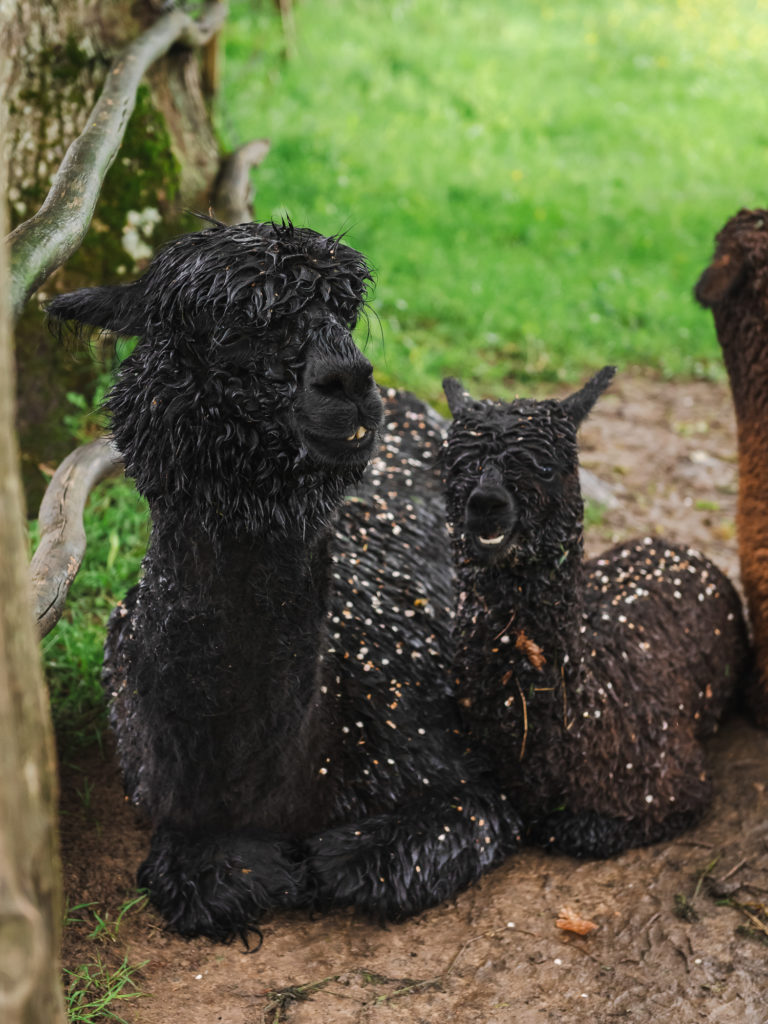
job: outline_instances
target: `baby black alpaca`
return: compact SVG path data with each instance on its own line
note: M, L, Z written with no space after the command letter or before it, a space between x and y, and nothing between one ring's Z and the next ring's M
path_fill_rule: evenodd
M497 862L515 843L517 821L458 744L443 655L449 644L450 566L442 523L444 514L435 457L442 439L439 420L421 402L393 391L381 396L350 333L362 308L370 273L359 252L309 230L271 224L218 225L180 238L158 254L140 280L126 286L86 289L51 301L51 317L140 337L108 397L114 436L139 489L149 500L153 526L142 579L112 616L105 653L104 678L128 794L149 814L153 828L151 850L138 876L173 929L224 940L253 928L274 907L353 905L379 918L400 919L453 894ZM384 447L366 472L380 438Z
M473 401L454 379L444 384L454 419L442 458L458 580L454 677L470 736L493 757L498 778L529 828L530 839L577 856L603 857L671 836L695 822L710 799L699 738L713 732L749 656L740 600L724 574L695 551L649 537L620 544L597 559L583 562L583 505L578 476L577 429L615 373L608 366L564 402L519 399L511 403Z

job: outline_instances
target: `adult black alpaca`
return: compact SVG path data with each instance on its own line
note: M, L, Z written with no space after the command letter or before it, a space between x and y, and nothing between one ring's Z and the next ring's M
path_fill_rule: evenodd
M615 373L608 366L565 401L519 399L511 403L472 400L455 379L443 383L454 418L442 458L458 580L454 677L470 736L493 757L498 778L525 821L531 839L577 856L605 856L672 836L697 820L711 795L699 738L713 732L749 656L740 600L724 574L695 551L651 537L622 543L597 559L583 562L583 505L578 476L577 429Z
M432 464L441 442L440 421L414 398L392 391L384 395L384 447L364 477L381 431L382 399L350 334L362 307L370 273L359 252L311 230L268 224L218 225L178 239L158 254L140 280L125 286L87 289L57 298L49 304L50 317L140 338L108 397L114 437L138 488L149 500L152 530L142 579L112 616L103 671L128 794L149 814L153 827L151 849L138 877L175 930L222 939L246 933L273 907L353 905L380 918L400 919L453 894L495 864L514 843L515 820L458 747L443 655L449 644L450 577L439 478Z

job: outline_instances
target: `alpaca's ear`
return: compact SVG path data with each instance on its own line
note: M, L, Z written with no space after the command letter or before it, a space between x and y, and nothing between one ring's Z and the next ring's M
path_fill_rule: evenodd
M455 417L460 410L464 408L472 401L470 396L458 379L454 378L445 378L442 383L443 387L451 414Z
M610 384L616 374L616 367L611 365L605 367L587 382L582 389L562 401L561 405L577 427L579 426L589 413L597 400Z
M84 288L55 297L44 306L54 333L62 334L67 325L76 335L87 334L89 329L96 328L108 330L122 336L132 336L143 332L144 322L144 308L138 283Z
M735 258L728 252L713 261L702 274L694 289L694 296L699 303L706 308L712 308L723 300L743 283L747 272L747 261L743 258Z

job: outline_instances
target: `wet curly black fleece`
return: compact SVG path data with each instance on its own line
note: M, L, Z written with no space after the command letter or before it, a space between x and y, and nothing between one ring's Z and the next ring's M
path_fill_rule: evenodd
M494 759L494 769L513 806L522 814L530 840L579 856L603 857L671 836L694 822L706 807L710 794L699 737L712 733L750 658L740 601L731 584L715 566L693 550L649 537L620 544L597 559L583 562L583 506L578 477L577 428L614 375L609 366L563 402L520 399L511 403L474 401L454 379L444 382L454 419L441 457L458 575L454 678L467 727L474 743Z
M141 582L117 608L110 623L103 673L128 794L149 814L153 827L151 850L138 875L173 929L223 940L248 932L271 908L354 906L380 919L401 919L456 893L516 847L520 824L460 737L444 659L450 643L451 567L436 459L445 425L427 406L406 394L376 389L370 367L349 334L363 306L369 271L361 255L339 241L287 225L215 226L177 240L157 255L143 277L128 286L90 289L58 297L48 307L54 321L99 327L140 337L109 395L113 431L137 486L149 499L153 527Z

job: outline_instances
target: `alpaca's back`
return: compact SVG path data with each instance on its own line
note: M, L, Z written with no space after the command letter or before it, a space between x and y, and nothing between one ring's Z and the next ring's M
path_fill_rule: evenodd
M742 675L748 650L741 602L733 584L721 570L699 552L655 536L622 542L586 563L584 622L587 626L586 638L593 637L601 650L599 676L606 678L623 673L630 688L637 677L620 665L636 665L643 685L625 696L641 716L648 701L668 710L673 718L693 714L695 736L713 734L732 695L738 675ZM654 674L648 679L643 666L654 665Z
M729 579L702 554L660 538L646 537L625 542L586 562L583 611L585 686L572 696L567 742L581 767L564 788L570 809L643 820L648 835L657 838L695 820L710 797L703 750L697 740L714 733L748 666L749 650L740 599ZM663 822L675 811L672 826L666 831Z
M427 406L408 393L391 390L386 393L382 447L368 469L362 485L348 497L341 511L331 546L333 561L329 617L329 653L324 666L324 679L333 698L335 735L329 738L332 756L327 774L343 773L344 785L336 785L340 798L368 813L382 809L407 793L425 790L424 778L432 776L435 783L458 763L458 747L450 731L456 726L454 703L449 694L453 570L445 521L445 510L436 459L443 440L445 423ZM388 757L378 756L385 746ZM318 755L318 770L325 765Z

